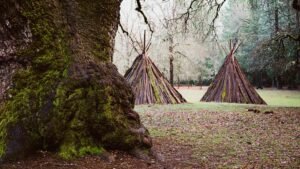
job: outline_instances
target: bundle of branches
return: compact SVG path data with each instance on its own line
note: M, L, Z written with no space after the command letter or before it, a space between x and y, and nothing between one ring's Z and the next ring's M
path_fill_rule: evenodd
M205 94L200 101L213 102L223 102L236 103L259 104L266 104L264 100L260 97L254 88L247 79L241 69L239 64L236 59L234 55L238 48L240 44L236 41L234 44L231 40L230 43L230 51L225 60L223 64L215 78Z
M162 74L149 57L144 53L138 56L133 63L131 67L125 74L125 78L130 84L132 88L135 95L135 104L175 104L187 102L178 91L174 88L173 88L169 82Z

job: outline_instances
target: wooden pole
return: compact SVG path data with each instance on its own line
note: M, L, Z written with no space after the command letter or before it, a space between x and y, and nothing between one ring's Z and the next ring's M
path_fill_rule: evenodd
M143 53L144 55L146 52L146 30L144 30L144 40Z

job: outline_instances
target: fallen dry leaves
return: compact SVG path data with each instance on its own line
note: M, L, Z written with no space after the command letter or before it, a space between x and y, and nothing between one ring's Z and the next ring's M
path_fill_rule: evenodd
M34 168L43 169L127 169L191 169L214 168L241 168L245 169L272 168L300 168L300 108L277 108L272 110L261 110L255 112L246 110L243 112L214 112L210 111L188 112L157 112L159 111L139 113L144 124L149 130L152 136L154 145L153 150L157 161L144 161L131 156L125 153L114 151L106 158L94 156L90 156L70 161L64 161L58 158L53 154L45 152L31 157L23 161L6 164L0 167L2 169L30 169ZM263 113L266 111L272 111L272 113Z
M257 113L245 110L244 112L211 112L207 111L197 112L175 112L161 113L153 112L141 113L142 119L145 125L149 128L152 135L157 141L170 140L156 150L165 156L167 162L171 163L177 158L181 159L179 164L191 164L190 167L200 166L199 168L300 168L300 114L299 109L280 108L273 111L268 110L268 114L263 110ZM166 147L173 145L176 153L170 151ZM181 154L187 155L182 158Z

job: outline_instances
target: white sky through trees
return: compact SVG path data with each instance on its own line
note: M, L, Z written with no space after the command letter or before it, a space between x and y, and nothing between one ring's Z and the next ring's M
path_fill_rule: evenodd
M174 67L175 83L178 79L183 80L195 80L207 73L203 70L202 65L205 61L205 58L209 58L213 63L214 70L209 73L216 72L221 64L225 55L224 51L217 46L215 42L208 39L204 42L192 31L185 34L177 34L174 38L174 43L178 44L175 49L179 54L175 56ZM175 0L170 0L166 1L160 0L149 0L147 1L141 1L143 10L154 32L151 42L151 46L148 53L153 61L165 75L168 79L169 64L168 55L169 44L167 40L167 36L168 30L165 29L163 25L166 19L173 19L172 13L175 9L177 15L186 12L186 7L181 6L179 5L175 6ZM136 11L136 2L131 0L123 0L121 7L121 23L124 29L129 32L131 37L141 44L144 30L147 30L147 38L149 41L150 35L149 27L145 23L141 14ZM229 9L227 0L220 10L219 16L215 24L219 43L226 45L228 43L223 41L225 31L224 26L232 25L231 31L235 31L248 16L247 6L243 3L235 5L232 9ZM134 59L138 55L133 48L131 42L127 36L119 29L116 39L114 62L118 68L119 71L122 75L131 66ZM140 47L135 43L135 47L141 52ZM176 26L180 27L181 23ZM231 18L230 22L227 18Z

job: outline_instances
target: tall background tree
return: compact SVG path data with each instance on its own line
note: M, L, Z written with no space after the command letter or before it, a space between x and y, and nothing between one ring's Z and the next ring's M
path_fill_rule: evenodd
M166 1L160 0L153 1L142 1L143 8L148 17L149 22L155 31L153 35L151 48L149 52L153 60L166 76L182 82L202 80L205 84L209 84L211 79L217 71L226 55L226 47L229 39L236 38L241 40L242 44L237 53L237 58L248 78L252 83L260 87L265 86L296 88L299 84L299 57L297 53L299 44L298 36L299 14L293 7L293 0L281 0L271 1L267 0L259 1L253 0L239 1L235 0L231 1L221 0L185 0L187 1L173 0ZM115 62L122 72L125 72L124 68L124 64L120 58L124 57L124 53L121 49L119 54L114 54L117 59ZM138 22L134 22L135 26L133 33L138 35L148 26ZM131 12L125 7L121 10L132 15L138 15L132 18L139 18L139 15ZM210 60L214 68L207 68L205 63ZM127 57L131 60L138 55L136 54ZM172 25L171 29L165 26L166 22ZM172 36L172 41L167 40L171 32ZM173 71L174 77L170 75L171 70L173 64ZM117 36L117 50L119 45L120 41ZM170 58L175 60L170 63ZM174 4L177 5L174 12Z
M244 68L252 78L252 80L258 82L257 85L271 85L274 87L281 88L285 86L292 89L296 88L299 83L299 57L297 53L299 44L299 31L298 27L299 17L297 17L297 11L292 9L292 0L261 1L254 1L250 0L243 5L248 6L248 16L243 18L244 20L241 25L237 34L239 38L244 41L239 53L239 58L242 62Z
M165 0L154 0L152 1L142 1L143 8L154 31L149 52L152 59L163 73L171 81L194 81L204 74L197 70L205 70L206 74L203 80L206 81L211 81L211 75L216 72L221 63L219 61L219 52L215 49L219 48L213 37L215 36L213 29L209 34L207 25L212 24L212 20L216 16L217 8L220 6L221 2L216 3L212 1L201 1L193 2L190 0L183 1L177 0L163 1ZM148 26L143 23L137 21L137 18L143 19L138 13L130 12L134 10L134 1L124 1L122 5L123 6L121 12L125 17L121 17L121 21L122 25L128 25L128 18L130 18L129 25L134 25L134 28L130 27L128 32L132 32L132 37L139 37ZM120 72L124 73L129 65L121 60L125 55L126 49L124 49L127 43L122 40L124 36L123 31L119 31L116 40L116 49L119 51L113 56L115 57L114 62L118 67ZM211 59L214 62L213 67L214 71L209 71L201 64L204 63L206 57ZM139 54L134 53L126 57L132 62L134 58ZM204 36L208 36L205 43L203 42ZM210 28L214 28L213 24ZM201 25L205 27L200 27Z

